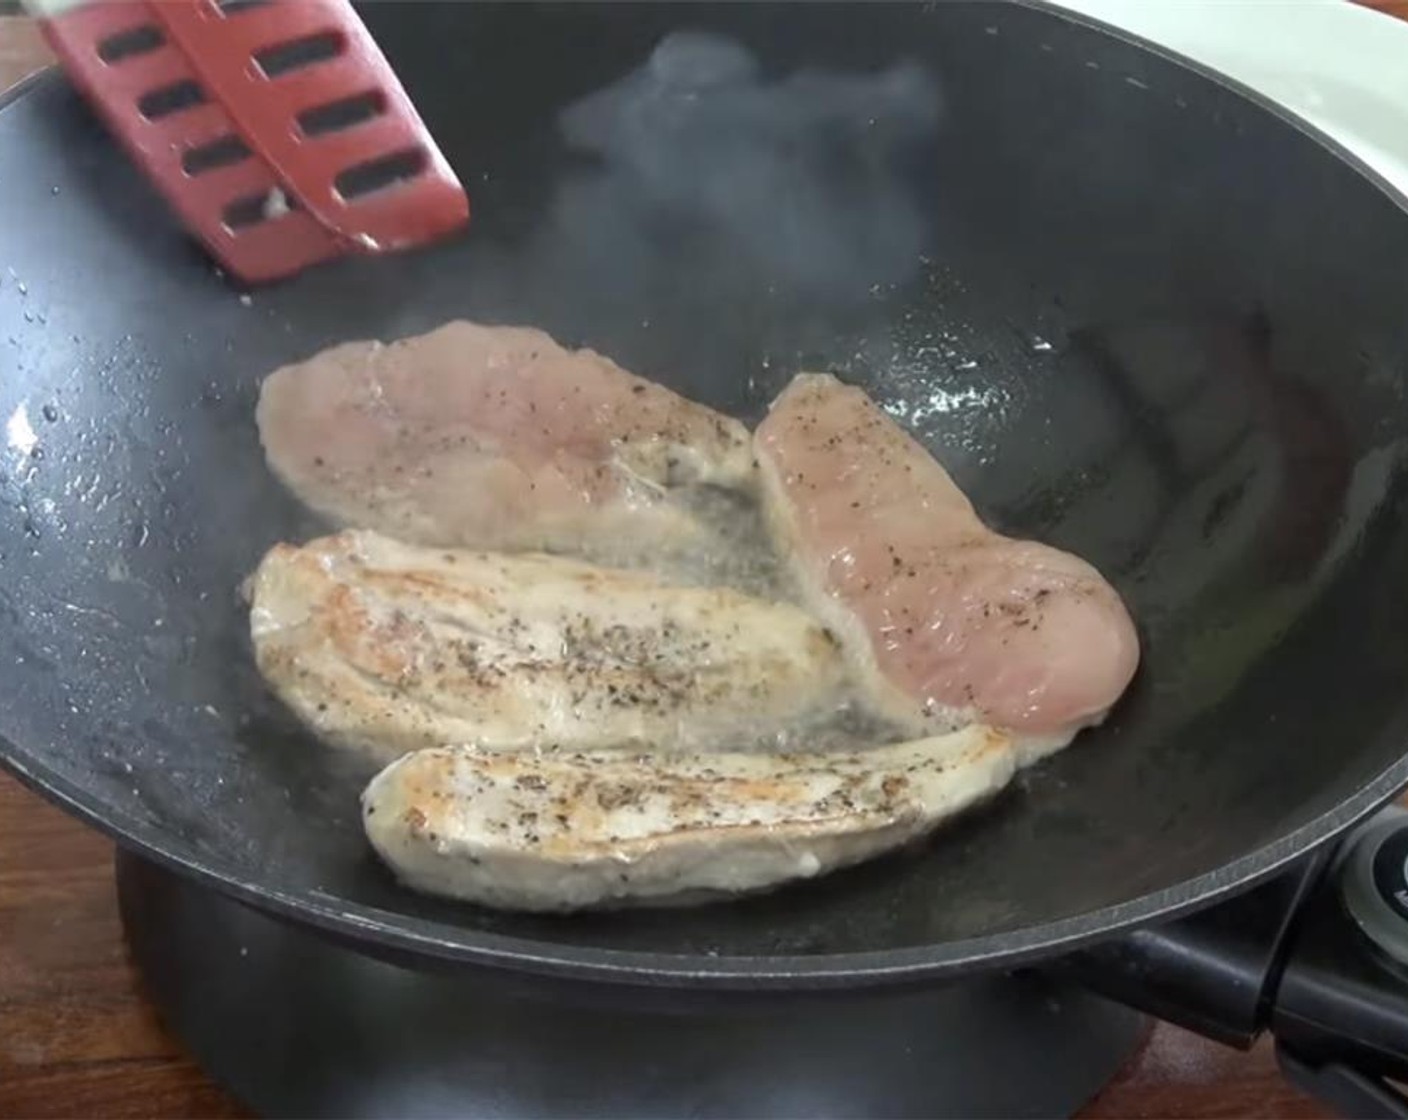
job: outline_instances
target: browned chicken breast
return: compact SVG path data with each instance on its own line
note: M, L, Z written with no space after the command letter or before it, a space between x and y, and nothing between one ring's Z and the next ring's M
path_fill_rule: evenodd
M990 729L973 726L945 736L852 752L789 754L718 753L694 757L610 751L500 753L473 747L448 747L415 752L390 765L371 782L362 798L365 832L381 857L407 885L423 891L505 908L532 910L568 910L629 901L673 902L765 888L859 862L930 832L944 820L1000 790L1014 774L1015 760L1008 738Z
M259 668L282 699L315 732L331 741L366 748L385 761L422 747L462 741L493 748L630 746L653 750L703 749L740 737L765 740L812 714L832 709L843 695L844 661L830 632L797 607L760 600L729 589L679 586L659 577L538 554L512 555L413 547L369 531L349 531L300 546L276 545L249 580L252 637Z

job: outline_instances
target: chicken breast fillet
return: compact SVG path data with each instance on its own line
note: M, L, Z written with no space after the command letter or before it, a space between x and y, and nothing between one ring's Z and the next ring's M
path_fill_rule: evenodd
M375 850L405 884L425 892L517 910L570 910L629 901L677 902L766 888L860 862L930 832L946 819L997 792L1010 780L1016 764L1008 738L990 729L974 726L949 735L858 752L774 755L727 752L694 758L607 751L504 754L466 745L418 751L393 763L372 780L363 796L364 827Z
M836 639L800 608L755 599L729 589L676 586L647 573L608 569L557 557L455 551L406 545L369 531L349 531L298 547L280 544L269 551L249 582L252 638L258 666L280 697L314 732L333 742L365 748L384 761L419 748L464 740L499 749L549 745L580 749L612 744L676 751L747 736L764 739L813 712L829 710L838 703L846 667Z
M456 320L424 335L389 343L345 343L272 373L263 383L256 416L270 468L310 507L343 525L371 528L414 543L493 549L571 552L603 558L664 550L688 551L709 538L682 498L701 485L747 489L755 479L750 438L742 424L630 373L591 350L567 350L537 329L482 326Z
M864 393L827 375L803 374L794 379L772 406L755 437L768 520L780 548L788 554L810 606L837 631L886 713L918 731L980 720L1015 734L1025 761L1066 744L1081 728L1100 721L1131 681L1140 655L1135 627L1120 597L1093 566L1075 556L1035 542L1010 539L989 530L943 468Z

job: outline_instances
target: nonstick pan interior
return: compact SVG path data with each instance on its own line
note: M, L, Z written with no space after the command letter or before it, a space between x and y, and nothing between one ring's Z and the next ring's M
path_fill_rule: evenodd
M1408 220L1398 202L1324 143L1238 93L1157 54L1043 10L992 5L425 4L368 6L364 14L473 197L474 229L463 241L411 257L343 262L242 299L188 240L64 83L44 80L0 116L0 202L0 751L9 765L130 842L256 900L355 937L546 968L646 967L694 976L933 970L1008 961L1204 900L1272 867L1365 811L1400 785L1408 670L1404 464ZM319 531L264 470L251 415L261 375L336 340L415 333L453 316L537 325L749 420L798 369L831 369L864 385L929 443L996 526L1073 549L1097 563L1131 601L1147 651L1139 680L1109 721L923 850L767 897L691 910L546 920L443 904L399 890L363 844L355 804L364 772L310 741L267 694L252 665L238 586L270 543Z

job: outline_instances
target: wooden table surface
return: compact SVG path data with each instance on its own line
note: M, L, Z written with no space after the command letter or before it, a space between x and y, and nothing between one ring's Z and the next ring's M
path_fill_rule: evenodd
M209 1081L163 1028L145 996L122 940L113 886L111 848L106 841L5 777L0 775L0 1117L240 1117L249 1115L233 1098ZM1282 1082L1266 1043L1246 1053L1224 1049L1162 1024L1128 1067L1082 1114L1088 1117L1323 1117L1329 1113ZM0 90L48 60L32 24L17 17L0 17ZM1377 0L1377 5L1408 14L1408 0Z

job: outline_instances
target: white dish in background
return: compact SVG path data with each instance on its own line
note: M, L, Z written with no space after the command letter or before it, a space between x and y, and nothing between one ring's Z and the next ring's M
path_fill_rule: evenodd
M1339 141L1408 196L1408 23L1344 0L1052 0L1058 5L1121 29L1212 68L1269 97Z

